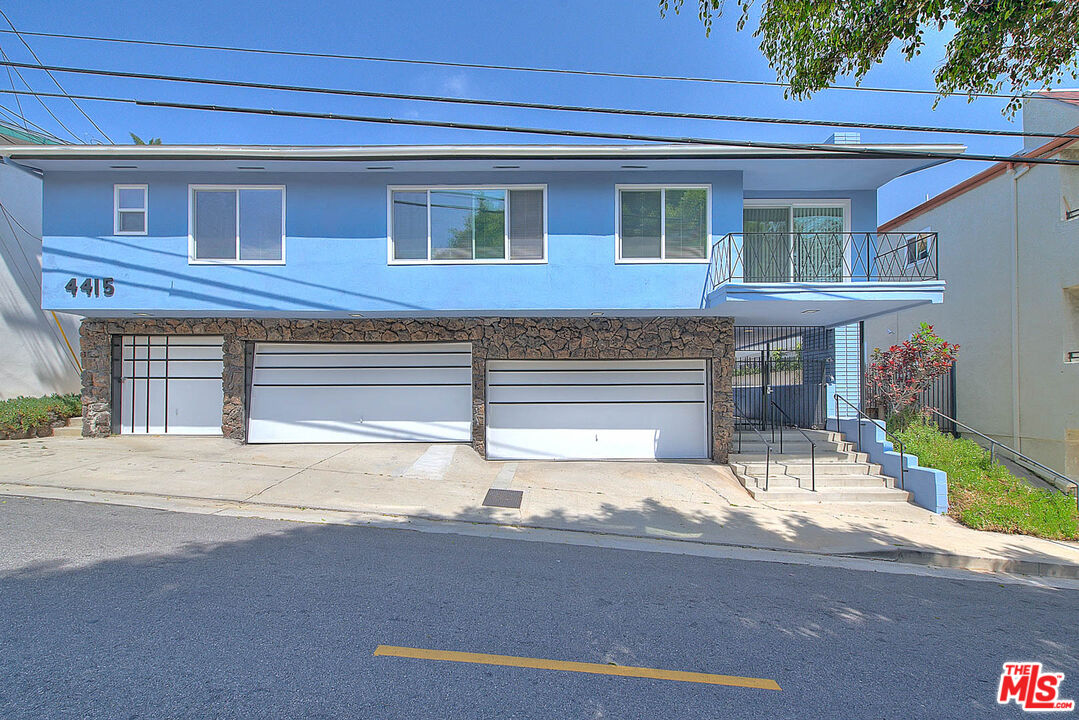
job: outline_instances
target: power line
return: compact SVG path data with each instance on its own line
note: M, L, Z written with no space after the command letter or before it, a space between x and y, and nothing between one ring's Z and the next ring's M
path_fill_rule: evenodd
M53 65L45 66L9 61L0 61L0 66L119 78L186 83L253 89L425 102L583 113L678 119L851 128L993 136L1079 139L1079 134L1030 132L1026 131L958 128L847 121L772 118L762 117L646 110L589 106L580 106L506 100L494 100L346 89L222 79Z
M7 117L11 118L12 124L19 126L28 131L32 128L39 133L49 139L61 144L65 142L53 134L49 131L26 118L5 105L0 104L0 113Z
M784 143L744 140L726 140L681 136L666 136L514 126L505 126L459 122L313 112L265 108L226 106L88 95L74 95L77 99L130 104L136 106L181 109L216 112L410 126L580 138L745 148L753 149L801 150L828 155L879 157L916 158L1079 166L1079 160L984 154L966 154L957 152L907 149L891 147L867 147L802 143ZM0 95L23 92L0 89ZM39 93L47 97L57 94Z
M7 15L0 8L0 14L7 23L11 30L29 52L40 68L45 70L46 73L61 92L67 95L66 91L52 73L44 67L44 64L23 36L21 35ZM103 130L97 124L74 99L68 98L75 107L106 140L111 144L113 143L111 137Z
M79 143L83 142L81 138L70 129L48 106L42 99L42 96L48 97L51 96L56 97L56 95L51 93L39 93L33 90L18 68L12 68L18 78L22 81L23 85L27 88L28 92L15 91L14 88L10 91L18 97L19 93L32 95L46 111L57 123L62 128ZM0 56L5 61L9 61L9 58L4 50L0 46Z
M789 88L786 83L774 81L742 80L738 79L586 70L575 69L430 60L309 51L277 50L250 47L149 40L103 36L27 31L19 31L24 35L48 38L177 48L325 59L331 59L471 69L538 73L577 76L719 84ZM993 98L1013 100L1015 96L997 93L953 93L907 88L891 88L856 85L832 85L825 89L885 93ZM0 33L6 33L10 31L0 29Z
M17 95L15 98L18 111L18 117L21 118L23 126L26 127L27 121L21 105L21 100ZM15 90L15 85L12 70L9 66L6 70L10 85L12 90Z

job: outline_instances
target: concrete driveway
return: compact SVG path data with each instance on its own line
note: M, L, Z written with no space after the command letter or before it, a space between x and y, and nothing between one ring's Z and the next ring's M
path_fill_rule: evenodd
M487 462L466 444L362 444L244 445L220 438L116 436L105 439L61 438L0 442L0 482L29 483L45 486L314 508L337 509L458 519L524 518L556 508L565 518L593 513L605 503L624 505L630 496L672 505L760 505L745 492L728 467L703 462ZM521 509L493 508L482 504L490 488L522 491Z
M906 503L846 504L818 503L780 509L751 499L728 467L702 462L487 462L467 444L245 445L219 438L116 436L104 439L57 437L0 442L0 494L90 501L192 512L348 523L441 523L443 528L491 527L569 531L590 535L837 555L862 555L900 559L898 552L917 561L978 569L1079 577L1078 544L970 530L947 518ZM520 491L520 507L500 507L483 504L491 489Z

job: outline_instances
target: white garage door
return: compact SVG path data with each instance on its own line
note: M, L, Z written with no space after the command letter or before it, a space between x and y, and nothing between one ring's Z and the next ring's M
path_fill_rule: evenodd
M119 358L120 434L170 434L221 435L223 397L222 376L223 338L219 336L161 336L138 335L120 337Z
M471 439L472 389L471 350L469 344L443 344L261 343L256 346L252 378L248 441L254 443L401 442L466 442Z
M488 361L487 391L488 411L487 452L491 459L598 459L705 458L709 456L708 391L705 360L665 360L661 361Z

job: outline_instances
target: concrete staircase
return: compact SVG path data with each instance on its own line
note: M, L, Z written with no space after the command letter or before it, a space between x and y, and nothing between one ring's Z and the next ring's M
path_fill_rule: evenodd
M80 415L79 417L68 418L66 426L54 427L52 434L55 437L82 437L82 429L83 419Z
M799 431L787 428L782 431L782 453L780 453L780 431L776 431L774 443L770 431L761 433L772 446L771 462L766 485L766 446L752 430L736 430L730 464L739 480L753 498L766 502L794 503L803 502L908 502L911 493L895 488L895 479L881 474L881 466L869 462L866 454L855 451L854 444L847 441L841 433L821 430L804 430L816 446L816 492L812 491L811 445Z

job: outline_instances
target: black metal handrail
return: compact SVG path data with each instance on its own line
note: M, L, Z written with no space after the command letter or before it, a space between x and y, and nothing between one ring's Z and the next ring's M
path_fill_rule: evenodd
M734 402L735 414L735 419L741 418L759 438L765 446L766 451L765 485L764 490L768 492L770 481L770 469L772 446L758 429L751 423L746 415L737 402ZM739 429L738 436L738 452L741 453L741 432Z
M728 233L713 244L709 276L712 290L727 282L765 283L810 282L814 283L847 282L913 282L939 279L937 233L933 232L848 232Z
M997 441L975 429L931 407L924 408L956 426L963 428L965 432L972 433L989 442L990 464L995 464L995 449L998 447L1012 454L1014 459L1033 466L1059 479L1076 487L1076 498L1077 510L1079 510L1079 482L1058 472L1006 445Z
M839 408L838 403L841 401L856 412L859 415L857 448L860 453L861 449L862 424L859 419L866 419L884 431L886 438L890 439L894 446L899 447L900 461L900 477L901 489L905 491L905 447L901 440L888 430L885 425L880 424L876 419L870 417L857 407L837 393L833 396L837 403L836 410L836 423L838 432L842 432L839 415Z
M779 411L788 422L792 428L796 430L809 442L811 449L811 490L816 493L815 470L815 456L816 444L806 432L795 424L783 409L770 398L769 399L771 407ZM782 443L783 435L783 427L780 427L780 453L783 453ZM773 436L775 431L775 422L771 423Z

